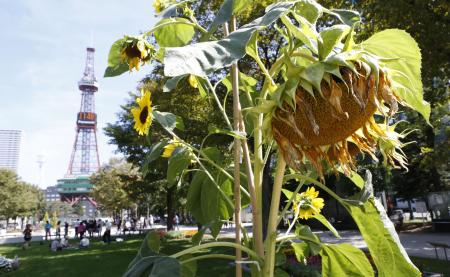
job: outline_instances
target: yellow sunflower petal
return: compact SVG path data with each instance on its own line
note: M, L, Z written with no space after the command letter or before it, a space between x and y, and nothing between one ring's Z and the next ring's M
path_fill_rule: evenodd
M155 0L153 3L153 7L155 11L157 14L161 12L162 10L161 1L159 0Z
M320 210L324 207L325 203L324 205L324 199L322 198L314 198L312 201L312 206L317 210L320 212Z
M198 81L196 77L196 76L191 74L188 79L189 83L192 86L190 87L197 88L198 88Z

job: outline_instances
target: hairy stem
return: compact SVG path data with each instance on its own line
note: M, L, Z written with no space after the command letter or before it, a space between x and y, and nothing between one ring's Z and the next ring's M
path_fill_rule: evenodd
M275 264L275 250L277 234L277 223L279 206L284 173L285 171L286 163L281 153L279 153L277 163L272 194L267 232L266 245L266 252L264 262L263 276L268 277L273 277Z

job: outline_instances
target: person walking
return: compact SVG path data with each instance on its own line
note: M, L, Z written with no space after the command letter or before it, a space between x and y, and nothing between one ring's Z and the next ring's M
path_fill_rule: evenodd
M30 242L32 238L32 233L31 224L27 224L25 230L23 231L24 237L24 241L23 248L24 250L30 246Z
M117 233L120 234L122 222L122 220L123 219L119 218L117 226Z
M45 240L48 240L48 236L52 237L51 236L51 235L50 231L52 226L49 222L50 221L46 221L46 223L44 227L45 231Z
M75 238L78 238L79 230L78 231L80 223L79 219L77 219L74 225L75 233Z
M154 220L154 218L152 214L150 214L149 218L149 222L150 228L153 228Z
M177 214L175 214L174 221L175 229L178 230L179 230L179 218Z
M103 240L106 244L106 241L109 245L111 241L111 233L112 223L107 220L106 219L105 226L105 231L103 235Z
M78 231L80 240L82 240L86 231L86 227L85 222L81 222L78 227Z
M102 231L103 227L103 223L101 219L98 219L97 224L97 236L100 237L102 233L103 229Z
M64 226L64 238L67 238L68 236L68 231L69 225L67 221L65 221Z
M56 237L60 239L62 237L60 236L61 230L61 221L58 221L56 227Z

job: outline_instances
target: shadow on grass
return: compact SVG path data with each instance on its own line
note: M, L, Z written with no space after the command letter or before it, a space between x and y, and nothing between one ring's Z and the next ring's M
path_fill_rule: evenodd
M26 250L21 250L21 244L0 245L0 254L9 257L19 256L20 262L20 266L18 270L4 275L10 277L23 277L27 276L40 277L54 276L75 277L106 276L110 277L117 276L121 276L126 270L129 264L135 256L143 240L143 236L138 237L129 237L122 243L113 242L109 245L100 242L95 240L91 240L91 247L87 249L71 249L55 252L50 252L48 244L40 245L38 242L32 243L31 247ZM230 264L230 260L211 259L199 261L198 266L197 276L212 276L216 277L229 276L234 276L234 265ZM182 240L172 240L162 243L161 253L169 255L193 246L188 239ZM234 249L218 247L202 253L214 253L233 254ZM70 241L71 245L77 245L78 241Z

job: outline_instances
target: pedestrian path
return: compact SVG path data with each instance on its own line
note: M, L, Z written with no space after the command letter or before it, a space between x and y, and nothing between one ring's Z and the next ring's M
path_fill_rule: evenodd
M399 237L408 255L412 256L428 258L435 258L436 256L434 248L427 242L433 242L450 244L450 233L400 233ZM324 243L348 243L361 249L367 248L367 246L359 232L355 230L350 230L346 231L338 231L342 238L336 238L331 232L325 231L319 231L315 232L321 239ZM10 233L6 236L0 236L0 244L19 243L23 243L23 237L22 233L18 232L16 233ZM230 238L234 237L235 231L233 227L229 227L227 228L223 228L220 234L221 237L226 237ZM32 241L42 241L45 237L45 232L42 230L33 231L33 237ZM179 231L193 230L197 230L197 226L181 225L179 227ZM244 224L248 231L248 235L252 237L251 224ZM120 236L124 234L119 234L114 226L111 232L112 236ZM153 225L154 229L165 229L166 225ZM73 229L69 233L69 237L73 238L74 234Z

